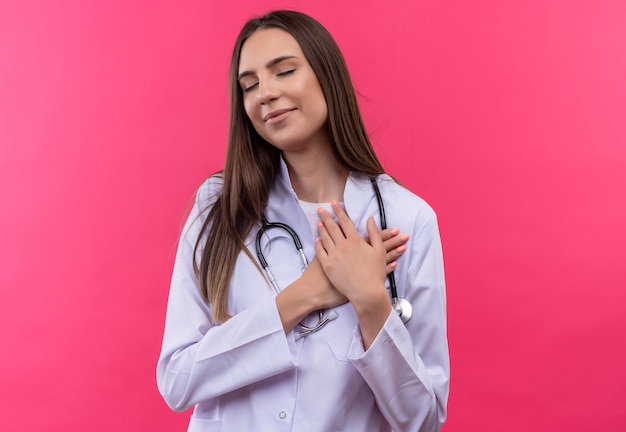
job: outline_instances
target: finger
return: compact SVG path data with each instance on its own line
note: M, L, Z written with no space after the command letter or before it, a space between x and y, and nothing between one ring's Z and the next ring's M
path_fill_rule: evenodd
M388 228L380 231L383 242L385 242L395 237L400 233L399 229L395 228ZM365 239L369 241L369 238Z
M359 235L352 221L349 217L344 207L339 204L336 200L332 200L331 203L333 210L345 237Z
M316 255L322 264L328 255L327 252L322 243L321 238L320 239L319 237L315 239L315 249Z
M391 250L387 252L386 257L386 261L388 264L393 262L397 260L407 249L406 245L402 245L398 247Z
M401 235L397 235L385 241L383 237L383 243L386 251L389 252L394 249L403 245L408 241L409 236L407 234L403 234ZM382 234L381 232L381 236L382 238Z
M397 262L393 261L395 262L388 263L386 267L386 270L387 274L388 274L394 271L397 266Z
M322 208L318 208L318 215L326 230L328 234L334 241L338 241L343 238L345 238L345 235L340 227L335 221L331 214Z
M319 237L320 243L326 252L335 246L335 241L329 233L324 223L320 221L318 224Z
M370 239L370 243L375 249L379 248L383 248L383 244L380 232L372 216L367 219L367 229Z
M399 234L399 230L396 228L388 228L380 231L382 240L385 243L390 240L397 236ZM364 239L367 243L370 243L369 236L365 236ZM396 242L398 241L396 238ZM397 246L396 244L394 247Z

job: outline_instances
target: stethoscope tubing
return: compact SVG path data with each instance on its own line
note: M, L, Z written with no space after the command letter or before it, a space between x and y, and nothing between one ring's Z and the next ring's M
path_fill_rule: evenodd
M301 240L296 232L287 224L279 222L269 222L264 214L261 215L261 227L258 231L256 237L255 246L258 259L276 293L279 294L280 290L262 251L261 242L263 234L268 230L274 228L284 229L292 238L303 264L303 268L308 267L309 263L304 252ZM406 299L398 297L394 271L391 271L387 276L389 284L390 294L393 308L399 315L404 324L412 317L412 306ZM382 197L376 178L372 177L370 179L377 201L379 211L381 230L385 230L387 227L386 214ZM306 326L301 323L298 326L303 330L300 334L301 337L314 332L322 327L329 321L335 318L323 317L323 310L319 310L319 322L313 326Z
M257 256L262 267L266 273L271 283L277 294L279 294L280 290L271 271L262 251L261 242L263 234L268 230L274 228L279 228L288 232L292 238L303 264L304 268L308 267L309 263L304 252L301 241L297 233L287 224L279 222L268 222L264 214L261 217L262 226L257 233L255 245Z
M381 230L385 230L387 228L386 217L386 213L384 208L384 204L380 190L378 185L376 179L370 178L378 203L379 212L380 220ZM397 290L394 271L391 271L387 277L389 282L390 288L390 293L392 300L398 299Z

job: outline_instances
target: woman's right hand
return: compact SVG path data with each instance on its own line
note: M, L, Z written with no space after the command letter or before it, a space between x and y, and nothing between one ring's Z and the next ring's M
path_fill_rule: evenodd
M401 234L397 228L390 228L380 231L380 233L386 252L387 274L391 273L397 265L396 260L407 250L406 244L409 238L408 234ZM364 239L369 243L369 237Z
M334 288L324 271L318 258L315 256L303 273L302 276L289 285L276 296L276 303L278 310L285 332L290 332L305 316L314 311L334 307L343 304L347 302L347 298Z
M285 331L290 331L306 316L313 311L335 307L347 302L347 298L336 290L326 275L318 258L314 257L302 276L287 287L275 298ZM391 272L397 265L396 260L407 250L405 245L409 238L406 234L400 235L398 228L388 228L380 232L386 252L387 273Z
M347 298L337 291L324 272L319 259L315 256L303 274L302 279L305 279L306 292L301 293L310 297L313 309L308 312L338 306L346 302ZM386 251L387 273L390 273L397 265L396 261L406 250L406 243L408 240L408 235L404 234L400 236L398 228L391 228L379 231ZM365 239L369 242L369 238Z
M306 291L303 295L308 296L311 303L312 308L309 312L317 310L331 308L345 303L349 300L339 292L332 284L326 275L318 258L315 256L303 274L301 279L305 279Z

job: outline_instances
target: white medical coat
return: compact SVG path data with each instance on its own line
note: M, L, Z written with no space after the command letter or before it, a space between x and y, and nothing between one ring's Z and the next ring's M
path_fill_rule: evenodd
M445 292L442 253L435 212L422 200L383 174L378 181L385 205L388 226L410 235L407 250L397 261L396 277L399 296L407 299L413 305L413 316L405 326L393 310L368 351L364 350L355 312L349 303L334 308L338 317L315 333L296 339L297 327L285 335L275 302L275 291L247 255L241 252L236 263L230 287L228 302L231 319L218 325L211 320L211 307L203 301L192 266L193 247L209 207L221 190L221 179L209 178L198 191L196 202L181 237L172 277L162 350L157 367L157 379L159 390L171 408L180 412L195 405L188 432L291 431L295 432L332 431L381 432L438 431L445 419L449 382L449 362L446 332ZM269 221L286 222L299 234L309 261L315 256L314 235L291 186L286 165L282 161L282 169L272 187L265 213ZM266 232L273 240L264 243L264 253L279 286L284 288L301 275L301 262L292 240L284 230L273 229ZM372 214L380 224L378 206L369 178L351 173L345 186L344 197L346 210L360 233L366 235L366 220ZM255 258L254 229L245 243Z

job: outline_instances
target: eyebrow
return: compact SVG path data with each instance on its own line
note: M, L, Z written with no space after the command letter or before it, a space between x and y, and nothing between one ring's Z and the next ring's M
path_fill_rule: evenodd
M288 59L297 58L296 56L290 55L283 55L285 56L280 56L273 59L268 62L265 66L266 68L270 68L275 65L283 61ZM252 75L254 73L251 71L243 71L238 75L237 79L238 81L245 77L249 75Z

